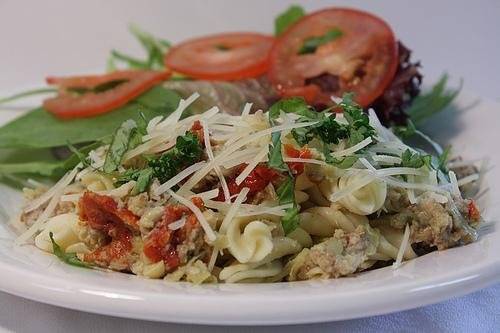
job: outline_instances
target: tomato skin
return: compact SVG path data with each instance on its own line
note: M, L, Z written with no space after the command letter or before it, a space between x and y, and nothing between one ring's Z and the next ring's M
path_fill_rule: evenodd
M109 74L71 77L51 77L47 78L47 83L58 85L61 89L59 95L53 98L46 99L43 103L44 108L49 112L62 119L70 119L96 116L113 110L126 104L146 91L155 85L169 78L172 72L166 71L161 72L155 71L118 71ZM109 82L119 80L125 80L127 81L109 90L99 93L88 92L81 95L77 95L66 92L66 89L73 88L84 88L91 89L99 85Z
M238 80L248 78L254 78L262 75L267 72L269 65L268 55L274 41L274 37L256 33L241 32L239 33L228 33L212 35L189 40L174 46L165 56L165 65L169 68L175 71L196 79L205 80L222 80L227 81ZM221 46L228 49L220 50Z
M281 36L277 40L270 54L270 68L268 76L278 92L283 96L303 96L309 103L327 105L332 105L331 95L341 96L345 92L355 92L355 101L362 106L367 106L380 95L390 83L396 72L398 63L398 52L396 40L390 27L381 19L371 14L361 11L345 8L330 8L307 15L293 25ZM298 55L304 40L313 36L321 36L333 28L337 28L342 31L342 36L335 40L319 46L313 54ZM317 85L306 81L320 76L326 73L339 78L340 87L334 91L322 92Z

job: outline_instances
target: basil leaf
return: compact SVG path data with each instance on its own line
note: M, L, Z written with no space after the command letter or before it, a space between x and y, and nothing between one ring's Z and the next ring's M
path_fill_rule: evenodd
M275 35L277 36L281 34L289 28L293 24L303 17L305 14L305 10L300 6L296 5L292 5L284 12L279 15L275 20Z
M279 171L288 171L288 167L284 161L282 156L281 139L281 132L275 132L271 134L271 145L269 146L268 163L269 167L273 168Z
M281 220L282 226L285 233L287 235L295 230L299 225L300 224L299 211L298 207L295 204L295 206L287 210Z
M281 221L285 234L288 234L293 231L298 227L300 220L299 215L299 208L295 201L295 196L294 192L295 182L294 178L292 176L288 176L286 180L278 187L276 191L281 205L286 204L293 203L292 207L287 209L284 216L282 217Z
M316 36L307 38L298 52L299 55L310 54L316 52L317 48L322 45L326 44L339 38L343 35L342 31L337 28L333 28L325 33L324 35L320 36Z
M114 135L111 143L107 152L103 169L104 173L110 173L116 170L121 163L123 157L128 149L130 139L133 129L137 127L135 122L130 120L123 123L122 126L117 129Z
M277 188L276 193L277 193L279 202L281 205L295 202L294 187L294 181L293 177L287 177L287 179Z
M152 179L153 174L153 170L151 168L147 168L142 170L138 173L136 184L133 189L131 194L133 195L137 195L138 194L146 191Z
M91 266L86 263L82 262L76 255L75 253L68 253L64 252L60 246L56 243L53 237L53 233L51 232L50 231L49 236L52 243L53 251L53 252L60 260L70 265L85 268L91 268Z

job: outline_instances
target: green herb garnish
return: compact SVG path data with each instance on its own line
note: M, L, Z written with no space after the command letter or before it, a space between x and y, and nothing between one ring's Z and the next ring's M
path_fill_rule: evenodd
M107 152L103 169L104 173L110 173L116 170L119 166L125 153L126 153L129 147L129 143L132 131L136 127L136 123L130 120L123 123L115 132L112 140Z
M282 217L281 221L285 234L288 234L293 231L297 228L300 222L299 214L299 208L295 202L294 185L294 179L292 176L288 176L286 180L277 188L276 192L278 196L280 205L288 204L292 203L294 205L292 207L287 209L284 216Z
M293 24L306 15L305 14L305 10L300 6L296 5L292 5L284 12L279 15L275 20L274 27L275 25L275 35L277 36L281 34L289 28Z
M190 132L189 132L182 136L177 137L175 147L168 151L158 158L149 161L148 164L152 169L153 176L159 179L163 183L172 178L186 167L200 160L203 154L203 150L198 140L197 136Z
M147 168L136 170L138 169L129 169L124 172L118 176L117 182L120 184L126 183L130 181L137 181L130 195L136 195L140 193L145 192L148 188L150 184L153 177L153 169L150 167L145 167Z
M413 153L410 149L406 149L404 153L402 154L401 158L402 160L400 166L402 167L415 168L417 169L423 167L424 165L428 167L429 168L431 168L432 157L429 155L424 155L417 152Z
M315 53L318 47L333 41L339 38L343 35L342 31L337 28L333 28L325 33L324 35L320 36L316 36L305 39L301 48L299 49L298 54L301 55Z
M350 146L353 146L369 137L375 138L376 133L375 129L370 125L368 116L358 104L353 101L353 93L345 93L342 100L339 104L343 111L344 117L348 123L347 132L348 130L348 141Z
M50 239L52 243L53 251L54 255L58 257L59 259L67 264L74 266L85 268L91 268L91 266L86 263L82 262L76 255L76 253L66 253L55 241L53 237L53 233L51 231L49 234Z

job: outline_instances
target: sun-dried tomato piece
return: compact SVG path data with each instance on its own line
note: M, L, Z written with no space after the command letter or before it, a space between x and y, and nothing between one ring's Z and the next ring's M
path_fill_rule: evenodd
M126 208L118 208L118 205L114 199L108 196L98 194L91 192L85 192L79 202L79 213L82 220L87 222L90 227L107 233L117 225L125 225L131 229L137 231L139 230L138 222L139 218Z
M144 242L143 251L146 256L153 262L164 261L167 271L174 271L181 263L181 259L177 250L177 246L185 242L190 234L200 227L196 216L186 207L182 205L170 205L165 208L165 212L161 221L157 223ZM176 230L171 230L168 226L172 223L178 221L183 218L186 219L183 227ZM191 200L198 208L203 208L203 201L196 197Z

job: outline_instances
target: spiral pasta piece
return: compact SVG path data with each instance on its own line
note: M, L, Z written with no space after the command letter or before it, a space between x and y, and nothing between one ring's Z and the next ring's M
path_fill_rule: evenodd
M353 231L357 225L363 224L363 225L368 223L368 219L364 216L355 214L345 209L341 206L337 204L332 204L328 207L312 207L299 214L300 218L300 227L312 235L324 237L328 237L332 236L336 229L341 229L347 231Z
M219 277L222 280L229 283L240 282L257 282L261 281L265 278L269 278L280 275L283 270L283 265L279 259L285 256L297 253L303 248L297 241L287 237L277 237L273 239L273 249L268 255L259 262L246 264L236 263L221 270Z
M378 211L384 204L387 194L387 184L381 180L375 179L364 186L341 198L339 201L344 207L353 213L361 215L369 215ZM333 195L336 191L341 191L350 187L357 183L361 178L366 177L366 172L362 171L356 172L348 172L339 178Z
M255 220L248 223L245 219L238 218L234 218L228 227L226 233L229 252L241 263L248 263L260 261L272 251L273 245L271 231L271 227L259 220Z
M80 248L82 253L87 250L86 246L81 242L78 236L78 230L79 216L73 213L67 213L52 217L46 224L42 232L35 237L35 245L42 250L52 253L53 251L53 245L49 235L52 232L54 240L65 252L69 247ZM80 247L73 247L78 244Z

